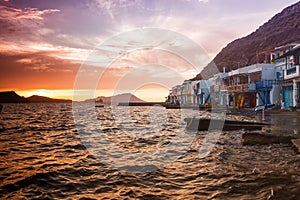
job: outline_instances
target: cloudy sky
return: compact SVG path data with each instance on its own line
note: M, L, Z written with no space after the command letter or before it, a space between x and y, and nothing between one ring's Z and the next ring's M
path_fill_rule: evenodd
M233 40L251 33L277 13L286 7L298 1L294 0L267 0L263 1L217 0L127 0L114 1L104 0L0 0L0 90L14 90L25 96L36 94L62 98L72 98L73 88L85 90L97 89L96 95L106 96L118 93L131 92L146 100L155 101L162 101L168 92L168 88L196 75L226 44ZM191 62L196 56L199 61Z

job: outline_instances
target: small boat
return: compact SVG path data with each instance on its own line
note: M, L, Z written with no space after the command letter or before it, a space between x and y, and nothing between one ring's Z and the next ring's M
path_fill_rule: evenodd
M248 130L260 130L263 128L262 127L270 125L271 124L248 121L243 121L225 120L219 119L199 118L185 118L185 122L187 122L187 129L190 130L206 131L211 130L221 130L225 131L238 130L243 130L241 129Z

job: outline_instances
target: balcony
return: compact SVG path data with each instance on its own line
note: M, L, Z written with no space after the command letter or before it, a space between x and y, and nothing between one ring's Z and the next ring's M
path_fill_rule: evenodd
M220 90L220 86L218 85L214 85L214 89L213 87L214 91L215 92L219 92Z
M227 91L227 86L223 85L220 86L220 91L225 92Z
M288 69L284 70L284 78L285 80L288 79L294 78L299 76L299 65L296 65Z
M233 92L245 92L249 91L249 85L252 85L250 84L240 84L236 85L232 85L228 86L228 91Z
M193 95L194 94L194 90L188 90L187 93L189 95Z
M212 92L226 92L228 88L228 86L222 85L215 85L210 88ZM204 93L203 91L202 93ZM204 92L204 89L203 90Z
M268 90L272 89L273 85L277 85L278 83L278 81L276 80L259 80L261 81L256 81L256 90L261 90L259 91Z

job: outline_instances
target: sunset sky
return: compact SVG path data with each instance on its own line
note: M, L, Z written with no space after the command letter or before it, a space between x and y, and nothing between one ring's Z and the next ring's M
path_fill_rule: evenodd
M191 78L224 47L233 40L251 33L277 13L286 7L298 1L294 0L267 0L263 1L255 0L250 1L232 0L152 0L110 1L104 0L0 0L0 91L13 90L23 96L29 96L35 94L58 98L72 98L76 77L80 67L84 67L85 73L95 72L100 76L95 96L107 96L119 93L132 92L142 99L150 101L163 101L168 92L170 86L182 83L183 79ZM110 52L124 50L124 45L121 40L114 41L112 37L137 29L152 28L170 30L194 41L206 52L207 56L196 70L191 67L189 62L174 54L152 48L136 50L122 55L108 66L104 66L103 61L111 58ZM95 53L95 48L109 40L116 42L111 49ZM131 35L125 45L135 46L139 36ZM164 35L149 35L151 41L159 41ZM79 88L85 90L93 89L86 85ZM177 41L174 37L168 44Z

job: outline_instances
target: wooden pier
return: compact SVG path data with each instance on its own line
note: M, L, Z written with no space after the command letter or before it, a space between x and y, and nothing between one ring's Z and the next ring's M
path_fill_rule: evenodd
M267 126L270 124L256 122L248 121L243 121L225 120L219 119L199 118L186 118L185 120L187 123L187 129L190 130L206 131L211 130L220 130L227 131L236 130L240 130L244 129L245 130L261 130L263 126Z
M119 105L117 106L164 106L165 104L165 102L121 102L117 104Z

